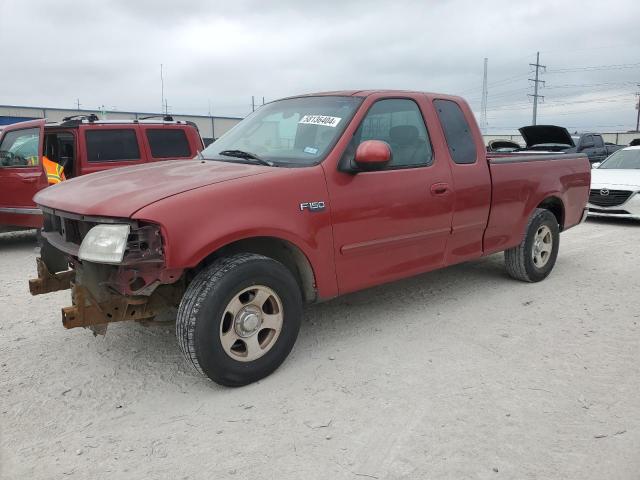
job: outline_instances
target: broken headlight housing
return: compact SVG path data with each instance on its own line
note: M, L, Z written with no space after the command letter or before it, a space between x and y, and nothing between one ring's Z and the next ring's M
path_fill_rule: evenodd
M82 241L78 253L78 259L96 263L109 264L120 264L123 260L130 232L130 225L126 224L99 224L90 229Z

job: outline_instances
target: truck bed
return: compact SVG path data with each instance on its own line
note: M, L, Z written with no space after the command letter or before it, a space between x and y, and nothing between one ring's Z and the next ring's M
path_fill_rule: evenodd
M590 181L590 165L587 156L583 154L487 154L493 188L490 213L484 239L484 253L489 254L515 246L520 243L528 218L526 213L535 208L541 199L552 197L557 199L559 208L562 213L561 230L565 230L580 223L589 193ZM515 219L506 223L505 219ZM554 168L549 168L552 161Z

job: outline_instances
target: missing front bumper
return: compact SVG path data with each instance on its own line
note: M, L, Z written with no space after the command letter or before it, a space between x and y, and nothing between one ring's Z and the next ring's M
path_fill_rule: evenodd
M75 270L68 270L56 273L51 273L42 258L38 257L36 259L38 278L29 280L29 290L32 295L39 295L71 288L71 283L75 277Z
M72 283L72 300L73 306L62 308L62 323L65 328L88 327L101 325L105 326L109 323L130 320L145 320L152 319L158 312L166 307L163 302L151 302L156 297L126 297L114 294L109 296L106 301L98 302L87 288Z
M29 287L32 295L38 295L67 289L71 289L72 306L62 308L62 323L65 328L88 327L96 334L104 334L109 323L129 320L147 322L166 309L177 306L184 288L183 282L167 285L159 285L150 296L138 295L122 295L107 287L102 286L102 282L87 272L86 266L78 270L73 269L53 274L49 270L42 258L36 258L38 277L29 281ZM93 285L92 289L87 287Z

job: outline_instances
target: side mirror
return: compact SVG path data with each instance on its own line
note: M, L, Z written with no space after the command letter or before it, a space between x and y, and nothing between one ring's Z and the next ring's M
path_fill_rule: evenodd
M374 170L382 168L392 159L392 152L390 147L386 142L378 140L368 140L361 143L357 148L354 160L357 166L364 170Z
M601 164L601 162L596 162L591 165L591 167L594 169L598 169Z

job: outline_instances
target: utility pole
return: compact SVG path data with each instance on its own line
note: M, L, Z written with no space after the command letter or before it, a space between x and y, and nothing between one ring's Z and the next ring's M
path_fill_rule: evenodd
M252 96L252 112L256 111L255 110L255 98L256 97Z
M535 79L530 79L528 80L534 82L534 95L527 95L533 97L533 116L532 125L536 125L537 119L537 113L538 99L540 98L544 99L544 96L538 94L539 88L539 83L545 84L545 82L539 79L539 72L540 68L546 71L546 65L540 65L540 56L538 51L535 64L529 64L530 66L535 67Z
M481 117L480 126L483 133L486 133L487 125L487 103L488 91L487 84L488 62L488 58L484 57L484 66L483 85L482 89L481 110Z
M637 99L636 107L637 111L636 131L636 132L640 132L640 91L636 93ZM640 88L640 84L638 84L639 89Z
M79 97L76 101L77 109L79 113L80 111L81 106L80 102Z
M262 105L265 105L265 98L263 95L262 100Z
M163 109L164 109L166 104L164 96L164 91L163 72L163 64L160 64L160 70L161 90L161 113Z

